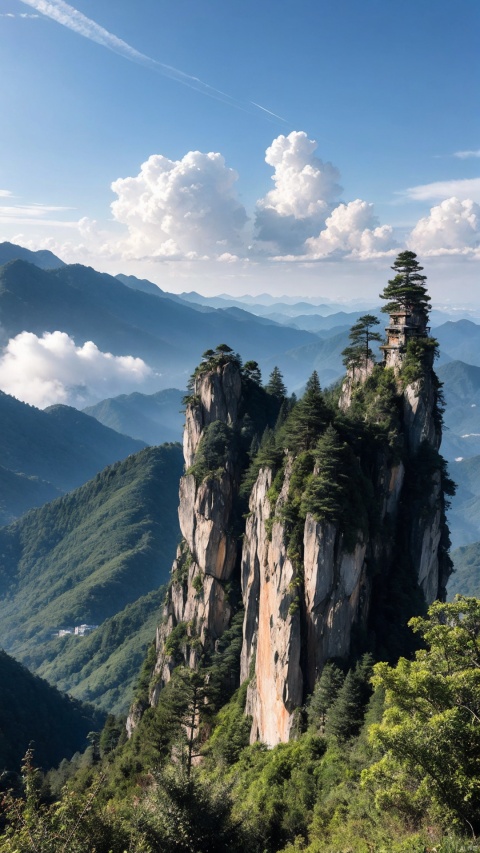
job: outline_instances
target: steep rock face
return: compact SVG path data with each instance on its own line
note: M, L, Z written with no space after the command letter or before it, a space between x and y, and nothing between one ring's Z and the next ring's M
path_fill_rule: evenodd
M236 365L230 362L195 379L194 395L197 401L187 406L183 443L185 463L187 469L193 465L195 455L202 433L206 426L215 421L220 421L230 425L234 423L237 419L241 395L241 375Z
M300 664L301 644L300 617L296 600L296 569L288 556L282 524L274 521L270 538L265 523L270 514L269 498L266 491L272 474L265 470L260 473L250 501L251 515L247 521L242 558L242 582L245 606L244 635L241 663L241 679L247 678L252 664L252 655L255 650L255 677L248 689L246 712L253 717L251 741L259 739L271 745L288 739L295 708L302 704L303 678ZM290 483L290 465L287 464L283 486L275 506L275 514L280 514L287 497Z
M188 470L194 463L201 438L207 426L217 420L232 426L237 420L242 388L240 370L233 364L228 362L196 379L194 399L187 407L184 435L184 454L187 473L180 479L179 496L179 522L183 538L172 569L172 580L165 607L162 623L157 631L157 644L156 685L152 694L152 702L156 702L158 691L169 679L174 666L180 662L192 667L196 667L201 650L213 650L216 641L228 626L232 615L225 587L235 568L238 552L238 538L233 532L233 512L235 495L238 490L239 474L235 451L231 449L227 454L224 468L200 482Z
M406 387L403 396L403 414L407 439L410 451L413 453L417 452L422 442L426 441L437 451L441 442L441 434L433 416L435 401L435 393L431 374L427 374L421 381L417 380Z
M252 493L242 555L242 584L245 612L244 639L242 654L242 679L252 676L248 690L247 712L253 716L251 740L260 739L271 746L288 739L293 722L293 712L304 700L328 659L346 660L350 654L353 634L368 630L374 575L386 576L395 571L398 545L405 551L415 578L428 604L438 597L444 582L440 576L439 547L443 522L441 478L437 471L432 474L427 498L412 496L412 473L407 483L404 461L387 457L379 448L374 483L374 491L378 510L374 528L356 531L354 546L347 547L343 533L335 523L317 521L310 513L306 514L303 533L303 554L301 583L288 557L287 530L281 521L274 520L270 542L267 532L268 518L280 519L288 491L291 462L286 466L284 486L275 506L271 507L268 495L271 472L262 469ZM436 400L431 378L405 387L402 403L401 440L411 461L424 442L437 451L441 438L434 414ZM351 390L344 388L340 404L345 408L349 401Z
M428 604L440 595L446 581L441 556L441 540L444 527L443 487L440 469L428 468L429 453L435 455L441 442L434 377L428 373L407 387L394 400L396 441L393 447L385 437L364 459L362 477L369 479L370 503L366 517L319 521L314 512L302 510L300 534L297 515L296 540L292 541L291 488L296 476L294 456L287 452L283 456L281 484L268 464L261 467L251 492L242 540L238 526L238 495L242 472L235 443L227 447L220 466L200 478L194 469L210 425L218 421L240 434L243 428L242 376L238 364L227 363L201 374L195 381L195 394L187 408L184 447L187 472L181 480L179 516L183 540L176 557L162 623L157 632L156 684L150 698L155 705L159 690L179 663L195 668L205 650L214 654L217 641L230 625L234 609L226 587L240 580L244 611L240 681L248 680L246 712L252 716L251 741L261 740L271 746L290 738L295 710L303 704L328 659L348 661L353 649L359 649L359 638L375 630L374 609L387 600L398 572L404 573L397 582L418 586ZM355 389L352 382L345 384L339 405L347 414ZM359 481L352 475L350 489L357 489ZM322 473L317 464L311 476L319 477ZM377 442L375 428L367 440Z

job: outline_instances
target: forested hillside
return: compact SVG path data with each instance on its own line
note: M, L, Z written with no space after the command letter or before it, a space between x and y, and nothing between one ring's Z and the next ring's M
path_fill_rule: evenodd
M0 695L0 771L19 771L21 761L31 744L35 752L35 764L46 770L58 764L62 759L70 759L75 752L84 750L88 744L86 735L103 725L106 717L92 707L63 695L45 681L33 675L25 667L0 650L0 680L2 685ZM6 790L12 778L2 779L0 773L0 789Z
M150 619L153 609L145 602L122 614L123 609L154 590L153 600L158 607L158 588L166 582L178 539L177 499L179 478L182 470L182 454L178 444L146 449L106 469L78 490L28 514L14 524L0 530L1 571L0 576L0 644L35 671L41 670L53 683L59 683L82 697L87 695L109 708L110 690L116 707L125 708L135 666L155 631L154 619L147 628L142 623ZM71 629L84 623L98 625L99 634L87 637L53 636L61 629ZM108 670L100 676L100 666Z

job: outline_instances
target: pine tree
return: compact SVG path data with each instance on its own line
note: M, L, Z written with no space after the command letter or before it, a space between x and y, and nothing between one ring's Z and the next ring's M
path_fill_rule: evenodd
M327 662L324 667L320 676L317 680L311 697L308 705L307 714L308 724L318 730L323 730L325 726L327 712L335 700L339 691L343 684L344 680L344 676L340 669L332 662Z
M304 512L310 512L319 520L336 521L341 518L351 484L349 478L350 449L342 440L333 426L329 425L318 441L315 450L315 465L318 473L312 477L308 485L303 498L302 505Z
M379 342L382 341L382 335L378 332L372 331L373 326L379 325L379 321L373 314L366 314L359 318L357 322L352 326L349 334L350 344L342 353L344 365L348 368L363 367L366 369L369 361L374 360L374 354L370 346L373 341Z
M243 372L246 378L250 379L260 386L261 382L261 372L258 364L255 360L250 360L245 363L243 367Z
M372 670L372 655L364 655L355 668L349 671L335 701L329 709L325 730L326 735L336 737L339 742L345 742L358 734L363 722L366 705L371 694L370 681Z
M304 395L291 412L284 426L284 439L288 448L296 454L303 451L311 449L315 444L328 418L328 412L321 389L318 375L315 370L307 382Z
M270 374L268 383L266 384L265 389L268 393L276 397L282 398L287 396L287 389L284 383L282 373L276 365Z
M427 294L427 289L424 283L427 277L421 274L423 268L418 263L416 253L409 251L404 251L398 255L392 267L396 274L388 283L380 297L389 301L381 310L386 313L392 313L403 310L409 313L422 313L426 316L430 308L430 298Z

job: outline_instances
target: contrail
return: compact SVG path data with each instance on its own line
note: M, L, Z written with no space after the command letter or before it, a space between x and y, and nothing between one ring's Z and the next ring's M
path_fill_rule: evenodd
M277 114L266 108L255 102L251 101L250 103L254 106L266 113L278 119L283 122L288 123L287 120Z
M158 72L186 86L243 111L249 111L249 104L244 104L226 93L213 87L196 77L166 64L157 61L139 51L107 30L63 0L20 0L25 4L78 34L118 54L131 61L142 65ZM270 111L251 102L253 106L281 120L286 121Z

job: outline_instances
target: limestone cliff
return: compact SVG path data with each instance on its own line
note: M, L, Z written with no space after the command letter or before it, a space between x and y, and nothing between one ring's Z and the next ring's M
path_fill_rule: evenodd
M425 603L442 596L449 570L444 507L445 470L438 452L441 436L437 384L429 360L424 359L415 377L377 365L341 390L341 411L328 407L314 382L274 435L265 433L258 457L245 451L251 440L258 443L265 426L272 426L280 404L266 416L270 396L248 378L235 357L217 355L198 370L187 406L184 444L186 472L181 481L179 516L183 538L172 571L172 579L157 640L157 656L152 703L178 663L193 667L215 655L216 645L243 601L244 615L239 679L249 681L246 712L252 716L251 738L272 745L289 739L296 709L302 705L328 659L347 662L367 648L388 649L394 657L407 619ZM242 480L253 483L247 508L241 501ZM241 603L231 592L241 587ZM254 415L247 409L254 398Z
M157 646L159 653L156 668L157 679L153 699L163 684L169 680L172 669L180 662L195 668L202 653L213 650L215 642L229 625L232 612L225 589L235 567L239 548L238 536L234 529L234 503L240 480L238 457L232 433L230 447L225 446L221 468L203 479L193 469L201 440L210 426L220 423L233 428L238 422L242 388L241 372L236 361L224 360L212 369L197 377L193 394L186 408L186 420L184 432L184 453L186 472L180 481L179 498L179 522L183 538L172 569L172 579L165 607L164 618L157 632Z

